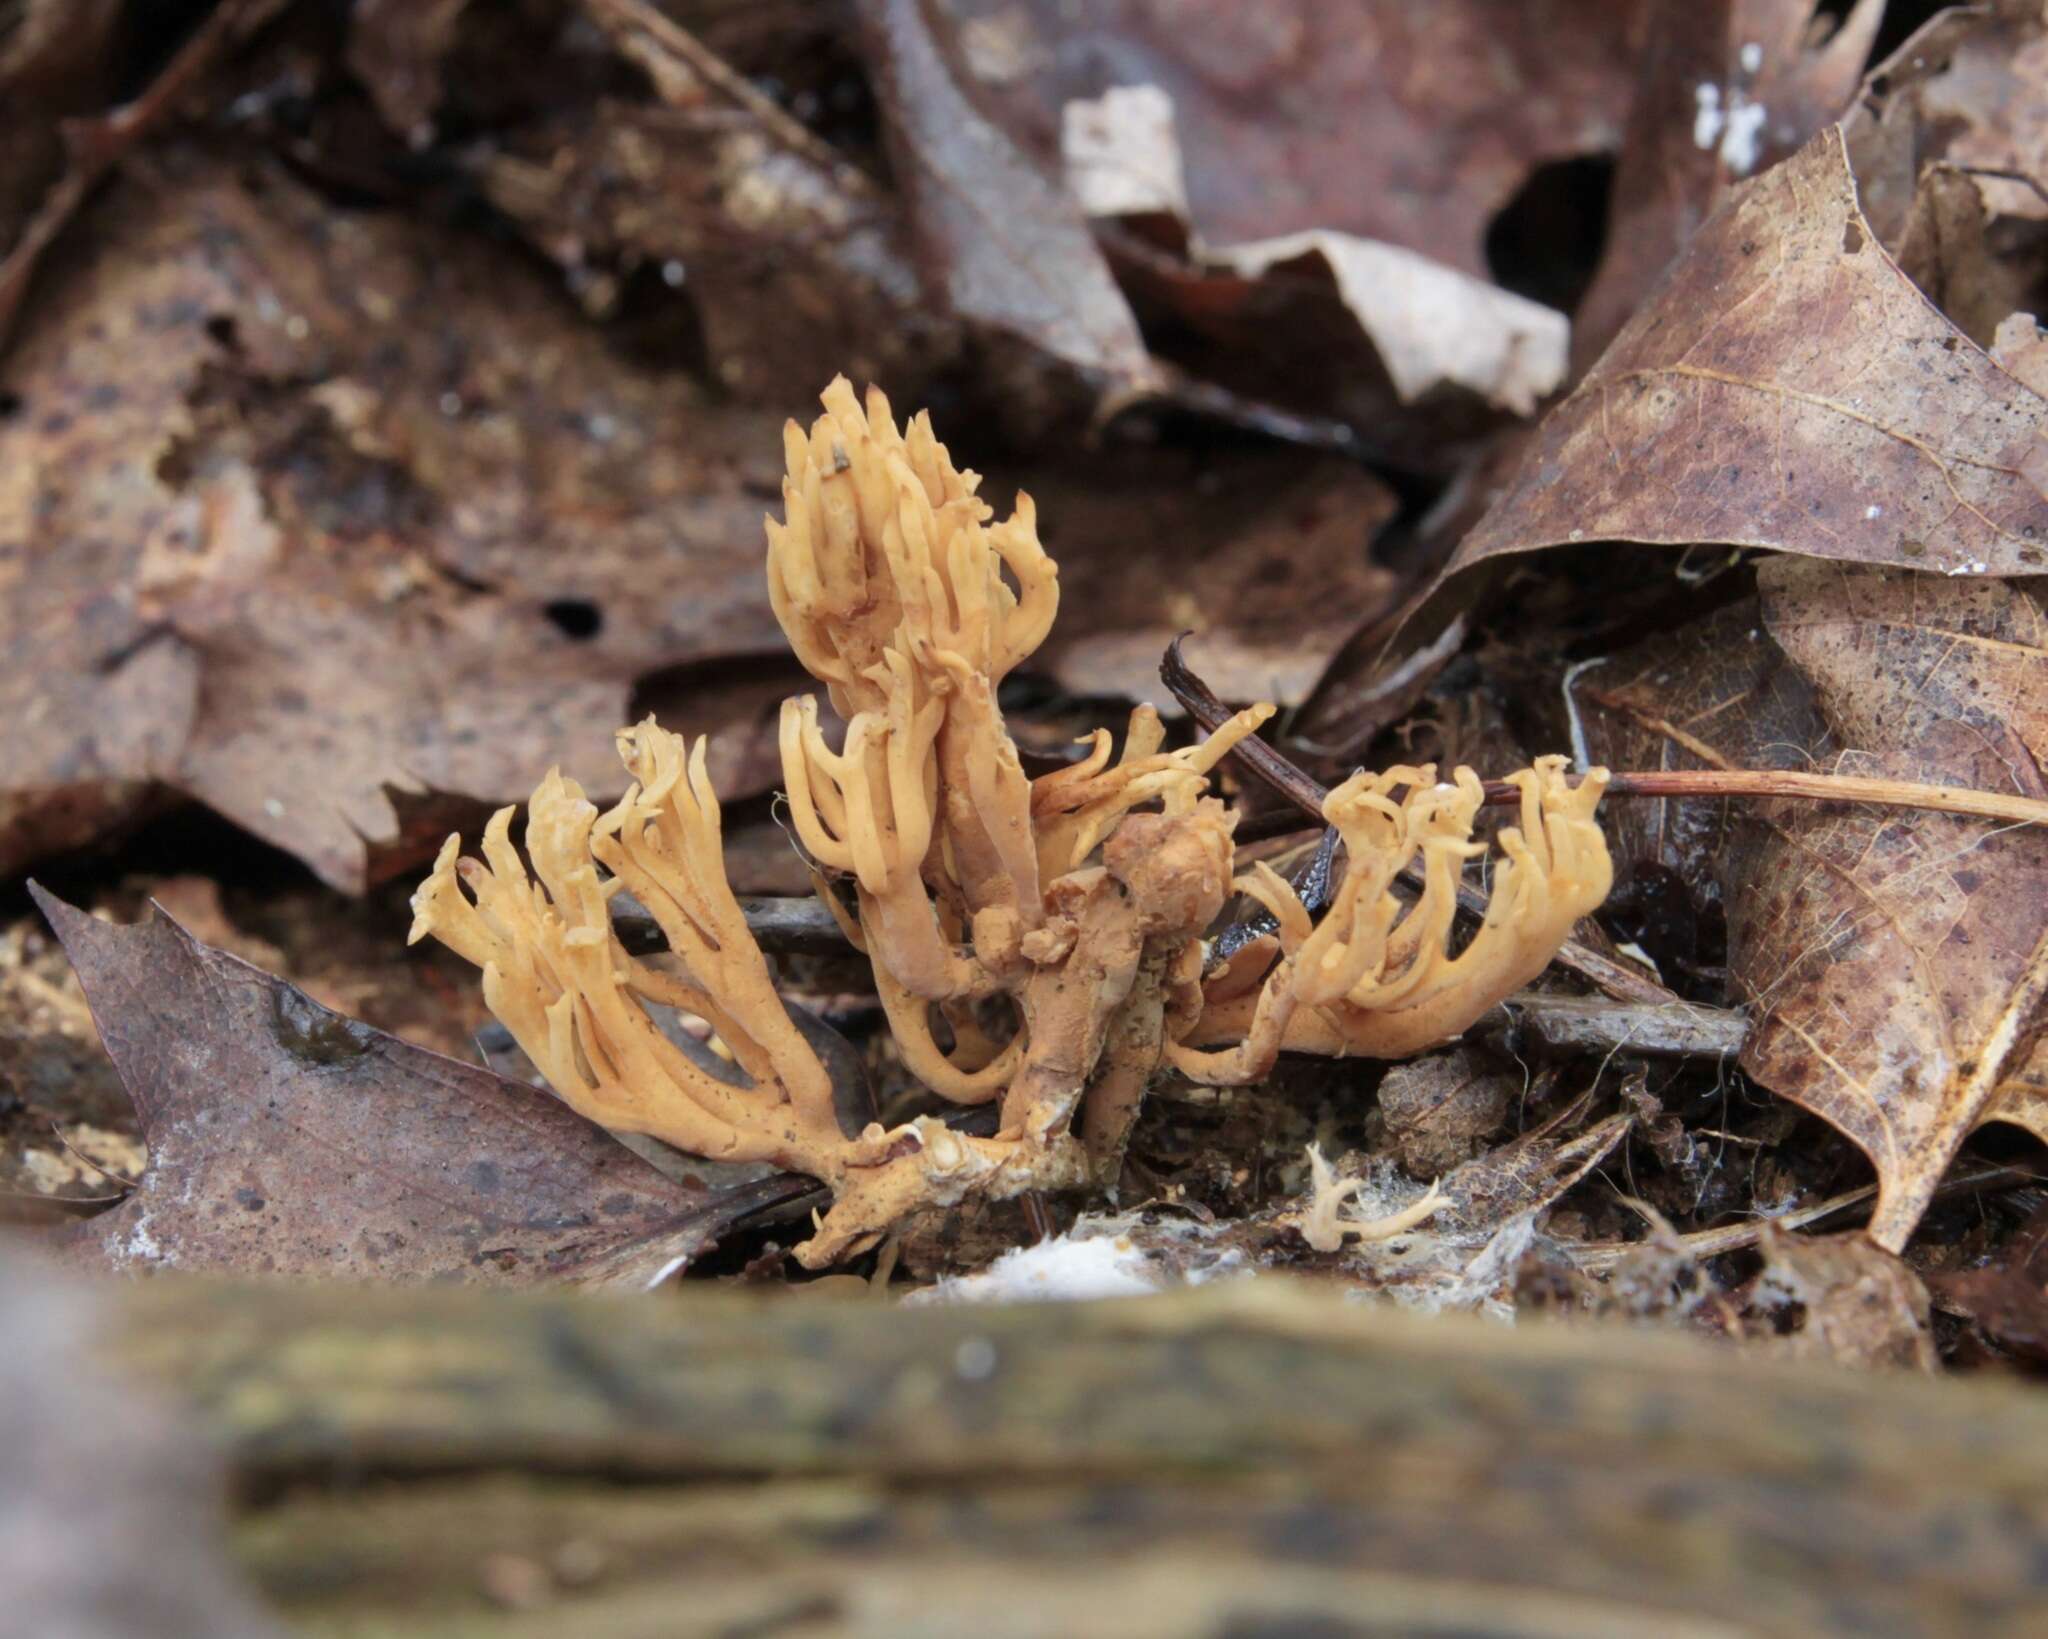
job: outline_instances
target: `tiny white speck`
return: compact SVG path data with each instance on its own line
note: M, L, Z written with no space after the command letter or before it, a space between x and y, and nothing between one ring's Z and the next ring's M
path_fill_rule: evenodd
M266 815L273 819L278 819L283 817L286 811L284 803L275 796L264 799L263 806Z
M1712 150L1716 146L1725 122L1721 109L1721 94L1719 85L1704 81L1695 88L1696 114L1693 133L1695 146L1703 150Z
M1738 55L1740 64L1745 73L1753 75L1761 68L1763 60L1763 50L1759 42L1746 42L1741 47Z
M438 401L438 407L443 415L452 417L461 414L463 407L463 402L459 394L453 391L443 392Z
M1573 541L1578 541L1584 539L1584 530L1581 528L1573 528L1569 534L1569 539Z
M294 340L303 340L310 332L310 326L307 320L301 315L294 314L287 317L284 324L284 328L288 336Z
M975 1336L963 1340L955 1350L955 1372L962 1380L970 1382L984 1381L994 1373L997 1362L997 1352L994 1343L985 1337Z
M1883 507L1879 504L1873 504L1867 508L1864 515L1867 520L1874 520L1880 518L1883 514Z
M1768 119L1768 111L1763 105L1748 102L1738 93L1731 98L1724 134L1719 145L1720 158L1734 176L1746 176L1756 168L1761 152L1761 138Z
M672 289L681 288L686 281L687 271L684 263L674 258L663 262L661 269L661 276L665 284Z

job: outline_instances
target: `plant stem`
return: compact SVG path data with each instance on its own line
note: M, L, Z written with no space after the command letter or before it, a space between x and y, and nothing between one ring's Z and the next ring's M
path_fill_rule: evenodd
M1784 798L1876 804L1960 814L2019 824L2048 823L2048 801L1967 787L1928 785L1865 777L1768 770L1710 769L1678 771L1619 772L1612 775L1607 795L1612 798L1731 797ZM1504 780L1485 782L1488 804L1519 802L1518 791Z

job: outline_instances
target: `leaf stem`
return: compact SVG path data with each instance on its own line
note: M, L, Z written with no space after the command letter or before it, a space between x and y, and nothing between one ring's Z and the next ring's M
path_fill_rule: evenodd
M1967 787L1930 785L1876 778L1770 770L1710 769L1704 770L1619 772L1611 775L1608 798L1736 797L1783 798L1875 804L1945 812L2021 824L2048 824L2048 801ZM1488 781L1485 788L1488 804L1519 802L1519 791L1506 781Z

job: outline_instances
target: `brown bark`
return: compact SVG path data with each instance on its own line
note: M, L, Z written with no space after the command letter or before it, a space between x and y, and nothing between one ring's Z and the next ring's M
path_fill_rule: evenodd
M1279 1281L1115 1304L919 1310L792 1296L764 1300L701 1292L663 1301L202 1286L167 1279L120 1291L113 1352L199 1409L241 1482L237 1552L266 1594L313 1631L477 1632L496 1597L491 1633L1395 1632L1439 1624L1485 1633L1918 1631L2039 1628L2048 1609L2034 1566L2048 1518L2048 1408L2028 1390L1763 1361L1675 1336L1419 1318Z

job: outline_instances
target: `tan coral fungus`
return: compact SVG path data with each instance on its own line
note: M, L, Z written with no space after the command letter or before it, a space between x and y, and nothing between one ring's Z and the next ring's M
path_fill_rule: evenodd
M820 1178L834 1200L797 1256L815 1268L868 1246L914 1207L1114 1180L1146 1083L1164 1062L1203 1082L1255 1080L1282 1049L1399 1057L1450 1038L1539 970L1610 885L1606 847L1593 817L1605 773L1569 787L1555 757L1522 774L1522 826L1504 832L1485 924L1457 957L1448 955L1453 911L1482 789L1467 769L1442 786L1427 767L1353 778L1325 805L1349 855L1344 883L1320 926L1267 866L1233 879L1233 816L1206 790L1219 758L1272 715L1270 705L1243 711L1199 746L1168 753L1156 713L1135 711L1116 761L1105 729L1075 765L1030 781L995 702L998 682L1045 639L1058 604L1057 578L1027 497L1000 523L919 414L900 432L878 390L862 405L842 377L810 431L787 426L783 521L767 521L770 600L793 649L847 725L835 750L812 697L784 703L780 746L793 829L821 872L851 884L851 920L821 875L821 889L866 954L905 1065L939 1098L959 1105L1000 1102L993 1137L969 1136L928 1115L891 1129L842 1130L827 1069L785 1009L726 878L705 751L647 721L618 735L631 786L606 813L557 773L534 791L525 831L531 878L510 841L510 808L485 828L482 861L461 858L453 837L415 898L414 940L431 933L483 969L486 1000L565 1101L610 1129L650 1134L703 1157L766 1161ZM1204 935L1233 890L1262 902L1280 924L1262 971L1249 950L1203 986ZM633 957L613 934L608 905L629 890L664 931L682 972ZM690 1053L657 1028L649 1002L702 1016L729 1057ZM1004 998L1016 1019L1007 1041L984 1038L974 1012ZM1419 860L1426 886L1412 907L1394 895L1394 876Z

